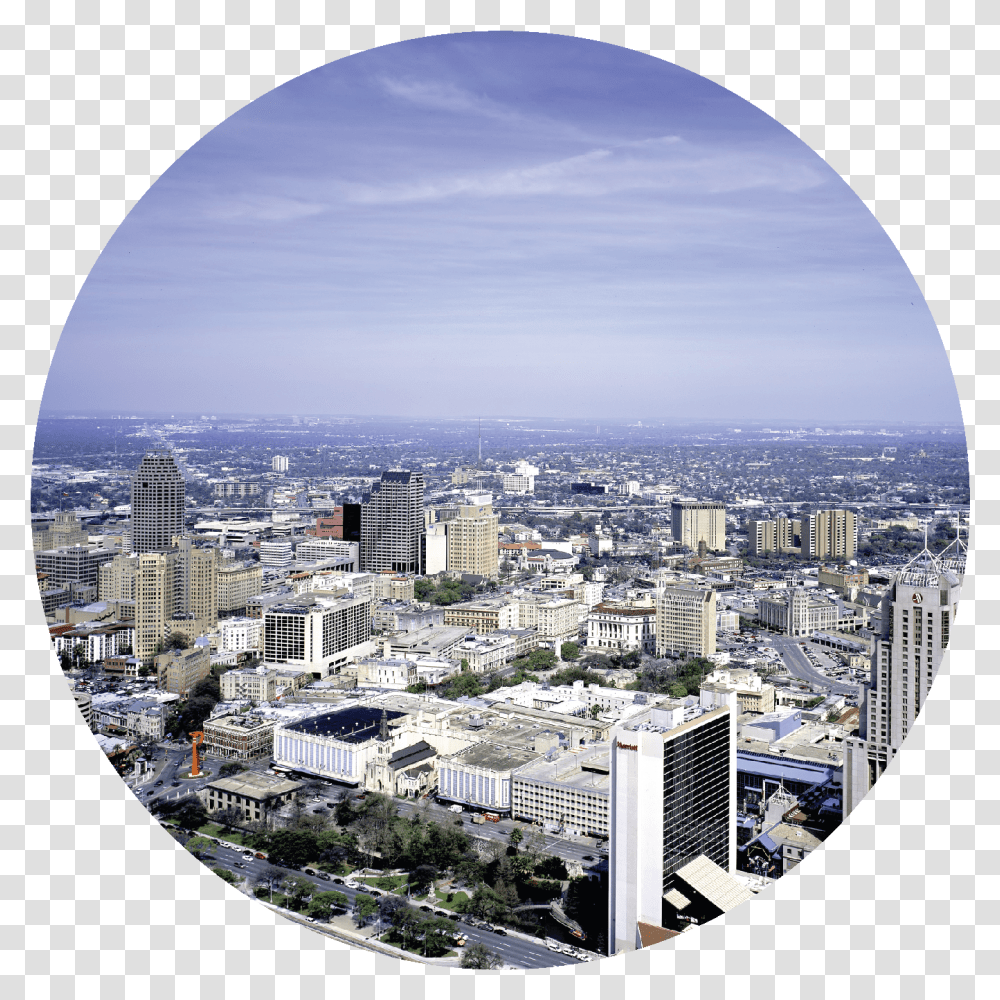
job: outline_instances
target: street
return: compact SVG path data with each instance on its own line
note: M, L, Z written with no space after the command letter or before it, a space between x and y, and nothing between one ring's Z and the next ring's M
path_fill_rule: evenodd
M793 677L803 680L822 690L840 695L857 696L859 692L858 685L832 679L824 674L811 663L799 644L801 640L785 636L769 636L768 640L779 652L784 663Z

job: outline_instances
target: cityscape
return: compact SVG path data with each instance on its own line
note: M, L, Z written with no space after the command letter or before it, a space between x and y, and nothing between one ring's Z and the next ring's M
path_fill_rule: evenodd
M621 954L688 932L728 911L796 868L847 818L898 752L932 687L960 600L970 506L967 455L961 427L896 423L814 426L619 420L96 414L47 412L39 421L32 478L32 534L41 600L58 663L100 748L151 815L218 876L282 915L353 946L419 961L470 968L541 968Z
M873 215L830 166L775 120L711 81L647 54L557 33L489 32L439 34L367 50L293 79L227 118L166 170L115 231L79 293L52 361L36 431L30 496L35 567L55 660L102 752L152 817L220 879L287 919L356 948L443 967L539 969L621 955L692 933L796 870L845 821L893 761L927 702L960 601L970 514L969 465L961 410L944 346L915 280Z

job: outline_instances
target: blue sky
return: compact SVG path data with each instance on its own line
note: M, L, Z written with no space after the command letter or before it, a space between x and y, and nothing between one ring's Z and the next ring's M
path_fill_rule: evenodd
M43 407L50 411L106 407L79 372L110 360L121 410L429 415L501 415L822 420L961 420L957 394L938 333L915 283L888 237L848 186L805 145L762 112L712 83L658 59L605 44L543 33L476 33L435 36L364 52L305 75L262 97L209 133L162 176L116 232L88 279L67 322L52 366Z

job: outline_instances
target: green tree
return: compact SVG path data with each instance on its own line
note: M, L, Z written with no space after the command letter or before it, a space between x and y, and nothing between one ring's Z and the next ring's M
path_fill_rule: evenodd
M215 874L231 885L236 885L240 881L239 877L232 872L220 866L216 866L211 869Z
M285 880L284 884L289 908L296 910L302 909L305 901L313 892L314 884L303 876L291 876Z
M574 642L565 642L561 644L560 653L562 659L568 661L574 661L578 659L580 655L580 648L578 644Z
M184 634L174 630L163 643L163 651L184 650L191 648L192 644L190 639Z
M359 926L364 926L378 910L378 905L374 897L365 893L359 893L355 898L353 910L354 910L355 919Z
M199 859L211 855L215 845L209 838L202 836L194 836L188 840L185 846L190 853Z
M460 967L470 969L498 969L503 967L504 961L501 955L480 942L476 942L464 947Z

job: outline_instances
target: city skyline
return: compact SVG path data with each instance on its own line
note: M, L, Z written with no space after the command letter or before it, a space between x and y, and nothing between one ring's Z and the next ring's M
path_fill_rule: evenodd
M889 238L835 172L787 130L733 94L676 66L608 45L558 36L495 33L427 38L367 52L323 67L275 90L227 120L170 168L117 231L80 294L53 361L46 396L73 410L85 400L73 376L88 355L110 352L122 365L119 405L195 410L210 393L216 409L235 410L243 381L218 375L252 356L267 363L266 391L277 409L328 410L331 396L359 414L395 401L404 412L536 409L543 418L566 409L567 392L541 392L530 377L496 379L496 372L513 371L595 391L578 406L592 420L643 407L652 419L676 419L711 408L723 419L830 421L848 407L861 420L961 421L952 374L930 313ZM780 394L765 394L747 371L787 371ZM176 377L179 356L197 361Z

